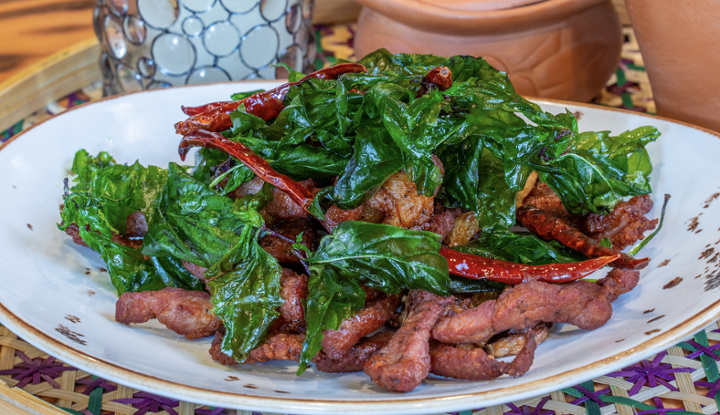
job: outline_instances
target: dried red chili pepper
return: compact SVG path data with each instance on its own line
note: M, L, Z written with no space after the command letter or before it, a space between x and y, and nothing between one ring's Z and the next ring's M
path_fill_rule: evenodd
M460 252L446 248L441 248L440 254L448 260L449 268L451 274L473 279L487 279L514 285L534 280L552 283L570 282L584 277L618 259L620 255L605 256L575 263L536 265L528 265L487 258Z
M224 152L238 159L260 178L288 194L291 199L307 211L314 196L307 189L288 177L275 171L266 160L256 154L249 148L241 143L230 140L218 133L199 130L184 136L177 150L183 162L191 147L200 147L216 149Z
M524 205L517 209L516 216L518 221L534 233L547 240L553 239L568 247L581 253L590 258L594 258L620 254L619 258L611 264L614 268L631 269L636 270L644 268L648 265L650 258L637 259L623 253L604 247L568 224L561 219L549 214L541 209L530 205Z
M341 74L350 73L367 72L366 68L362 65L354 63L346 63L322 69L307 75L297 82L286 83L270 90L258 93L238 101L221 102L213 103L198 107L183 107L183 111L192 117L175 124L176 132L183 135L188 134L194 131L203 130L214 132L224 131L233 125L229 115L238 108L241 104L245 104L245 111L266 121L276 118L284 108L283 101L290 87L298 84L310 78L325 79L337 79Z

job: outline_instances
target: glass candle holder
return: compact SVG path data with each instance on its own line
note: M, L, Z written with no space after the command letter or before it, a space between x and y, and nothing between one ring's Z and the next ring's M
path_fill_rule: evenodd
M275 64L284 63L296 71L312 71L316 52L315 39L311 22L314 0L98 0L94 15L94 27L103 51L100 62L104 80L103 91L105 95L182 85L240 80L286 78L288 73L286 69Z

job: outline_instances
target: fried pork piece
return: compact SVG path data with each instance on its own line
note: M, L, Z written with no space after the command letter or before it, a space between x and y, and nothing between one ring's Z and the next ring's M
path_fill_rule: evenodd
M495 332L492 326L496 301L491 300L483 303L476 307L472 308L456 313L450 313L439 320L432 330L432 337L444 343L454 344L481 343L487 341Z
M279 311L288 326L296 331L304 331L306 325L304 316L303 301L308 297L308 277L304 274L298 274L288 268L283 268L281 279L281 295L285 301L280 307Z
M142 323L157 318L159 322L178 334L183 335L189 340L195 339L212 335L222 324L221 320L211 313L212 307L209 293L197 291L189 291L172 287L167 287L159 291L133 292L123 293L117 302L115 317L117 321L123 324Z
M348 350L362 338L382 327L395 313L400 303L400 295L388 295L375 300L369 303L354 316L348 319L344 320L338 330L325 330L322 342L322 349L325 354L334 358Z
M639 279L639 271L612 269L604 279L597 282L579 281L561 285L532 281L506 289L497 300L490 300L476 307L442 319L434 328L432 334L434 338L442 342L452 344L479 343L487 341L493 334L508 330L520 331L533 326L539 322L553 322L573 324L583 329L592 330L604 325L612 316L612 307L610 303L620 295L634 289Z
M184 260L180 260L183 265L191 274L204 282L206 281L205 274L207 268L201 266L193 263L188 262Z
M658 219L649 220L644 216L653 208L653 203L648 194L634 197L628 201L619 203L611 213L607 215L590 214L582 220L581 231L597 241L608 237L612 243L614 249L621 250L643 238L644 233L655 228L658 223Z
M221 330L216 331L210 348L209 353L213 359L223 365L228 366L232 366L237 364L237 361L232 357L222 352L221 347L225 332L224 326L219 329Z
M331 234L336 226L345 221L356 221L360 219L365 205L363 205L351 210L344 210L332 205L327 211L325 215L326 220L321 222L324 228Z
M429 348L430 331L441 315L445 306L454 301L453 297L440 297L418 290L414 290L408 295L421 297L424 301L409 301L414 306L409 317L405 321L405 325L398 330L388 344L372 356L364 365L364 371L379 387L398 392L409 392L419 385L428 375L431 364Z
M461 209L458 208L454 209L446 209L440 202L436 201L434 213L427 223L410 228L414 230L423 230L433 232L441 236L441 237L444 242L455 226L455 218L461 215Z
M390 332L380 332L370 337L366 337L348 350L334 357L328 356L320 353L313 358L312 362L316 363L318 370L330 373L337 373L362 371L364 363L390 340L394 333ZM264 362L275 360L299 361L304 340L304 334L296 334L280 332L269 335L265 343L252 351L245 364ZM238 363L235 359L222 352L221 347L224 336L223 330L216 331L209 353L213 359L224 365L231 366Z
M385 331L362 339L356 344L347 350L332 357L321 352L313 360L316 365L317 369L323 372L333 373L352 372L362 371L365 363L369 358L388 343L393 336L395 332Z
M479 230L479 223L474 213L475 212L465 212L454 218L454 223L453 227L444 240L445 244L451 247L468 244L472 238Z
M367 202L370 208L385 214L383 223L400 227L407 228L421 225L429 221L434 211L434 197L428 197L418 194L416 186L407 176L405 172L398 172L388 178L377 193Z
M517 355L523 348L526 344L527 340L526 334L530 333L532 337L537 345L539 345L547 339L549 328L551 324L543 322L530 329L520 332L511 332L486 346L489 355L493 357L502 357L512 355Z
M576 228L580 225L580 217L567 212L562 202L553 189L549 185L537 180L534 187L524 199L522 204L534 206L553 216L561 219L570 225Z
M287 220L281 220L271 226L271 229L294 242L298 235L302 234L302 243L311 250L316 250L316 234L308 219L304 218L295 218ZM265 235L259 242L260 246L272 256L276 258L278 262L287 264L300 263L299 258L295 255L292 247L292 243L279 237L271 235Z
M127 217L126 223L125 236L129 238L142 238L146 235L148 231L148 227L146 219L142 212L138 211L131 214Z
M536 348L536 344L532 335L526 334L524 345L514 360L510 363L498 361L488 356L482 348L476 347L457 347L434 341L430 349L431 363L431 373L445 377L469 380L487 380L494 379L504 374L508 374L514 377L518 377L527 372L532 364Z
M304 339L304 334L297 334L280 332L268 335L266 342L250 352L245 364L260 363L273 360L284 361L299 361L300 356ZM213 359L224 365L229 366L237 364L237 360L221 351L221 347L224 336L223 331L217 331L209 352Z
M265 339L267 341L257 348L251 351L249 356L245 363L249 364L256 363L260 363L270 361L293 361L298 362L302 351L302 346L305 338L304 334L277 333Z
M307 218L308 216L301 206L297 205L286 193L276 188L272 189L273 200L265 207L261 213L265 213L277 219ZM251 194L255 194L261 190L265 182L257 176L250 181L239 186L233 193L233 197L240 198ZM315 194L318 190L313 179L308 179L298 182L301 186L305 187L311 194Z
M555 217L559 218L591 238L598 241L608 237L611 241L615 250L621 250L644 238L644 232L654 229L657 225L658 219L649 220L644 216L654 207L649 195L635 196L628 201L618 203L611 213L605 215L591 214L583 216L575 215L566 211L560 199L551 187L538 180L530 193L523 199L523 204L534 206Z

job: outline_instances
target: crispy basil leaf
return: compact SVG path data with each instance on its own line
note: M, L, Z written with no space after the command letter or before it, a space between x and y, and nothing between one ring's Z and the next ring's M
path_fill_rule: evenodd
M184 168L174 163L169 164L167 185L153 207L153 214L148 222L148 232L143 241L143 254L150 256L170 256L209 268L237 243L246 219L233 210L233 200L215 192L186 172Z
M513 232L503 228L497 228L488 232L484 232L479 239L463 246L453 247L457 251L484 257L503 260L509 262L538 265L543 264L576 262L588 259L582 255L554 241L545 241L530 233Z
M306 332L297 374L302 374L306 368L308 362L320 351L324 329L337 330L344 319L351 317L365 305L365 293L357 281L343 277L332 268L319 265L311 265L308 283L308 298L304 306L307 325Z
M421 231L414 231L388 225L349 221L337 225L332 234L323 238L317 250L307 261L310 265L331 269L345 278L354 280L387 293L398 293L404 289L422 289L440 295L448 295L449 272L447 262L439 253L441 242L440 236L431 232Z
M371 198L388 178L402 168L403 161L399 151L386 130L380 127L378 123L371 124L369 123L358 128L354 156L347 165L343 174L339 177L332 193L331 202L341 209L353 209Z
M652 165L645 145L659 138L659 132L653 127L641 127L624 133L616 137L610 136L608 132L588 132L577 134L576 138L570 142L566 153L557 155L555 160L546 169L538 170L540 180L550 185L561 198L566 208L573 213L584 213L588 212L605 213L609 211L624 197L650 193L649 175L652 171Z
M374 75L385 74L394 75L425 75L433 68L442 65L446 58L431 55L411 54L391 54L385 49L379 49L367 55L358 62L368 69L367 75Z
M240 363L244 362L251 350L257 347L264 341L270 326L279 315L278 308L284 301L280 294L280 285L281 269L276 259L261 248L257 241L259 229L246 225L238 236L236 244L217 262L207 270L206 275L209 279L207 283L212 295L213 313L221 319L226 329L226 333L221 347L223 352L233 357Z
M63 231L73 224L77 226L79 235L90 248L100 253L107 266L112 282L119 294L128 291L159 290L167 286L172 286L192 290L204 290L202 282L193 276L174 258L154 258L146 259L138 249L130 248L112 240L114 234L125 231L125 222L129 214L142 210L147 218L153 218L152 206L167 178L167 172L154 166L143 167L136 163L132 166L116 165L106 152L95 158L91 157L82 149L76 155L73 165L73 171L78 173L77 185L65 193L64 200L64 208L61 213L63 223L58 226Z
M89 247L100 254L105 262L113 285L120 296L123 292L156 291L169 286L182 288L188 290L205 290L202 282L188 271L184 267L179 261L173 258L155 258L145 259L143 255L139 249L133 249L118 243L100 234L81 230L80 235Z

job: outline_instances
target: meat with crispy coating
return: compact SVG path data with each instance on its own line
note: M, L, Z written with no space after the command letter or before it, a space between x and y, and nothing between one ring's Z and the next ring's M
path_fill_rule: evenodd
M636 286L639 279L639 271L612 269L605 278L595 283L587 281L577 281L562 285L531 281L506 289L497 300L490 300L477 307L443 318L433 330L433 337L439 341L452 344L479 343L487 341L493 334L508 330L520 331L533 326L541 321L573 324L583 329L592 330L604 325L612 315L612 303L618 296L631 290Z
M272 360L285 361L299 361L300 356L304 339L304 334L294 334L279 332L269 334L264 343L252 350L244 363L247 364L267 362ZM215 361L227 366L231 366L237 364L237 360L223 352L221 348L225 332L218 330L215 334L209 353Z
M365 363L369 358L389 342L395 332L383 331L362 339L356 344L344 352L331 356L327 355L321 352L313 360L316 365L317 369L323 372L334 373L353 372L362 371Z
M159 291L131 292L124 292L117 302L115 317L117 321L123 324L142 323L157 318L159 322L178 334L183 335L189 340L195 339L212 335L222 324L221 320L212 313L212 306L209 293L198 291L189 291L173 287L167 287Z
M281 285L281 290L280 294L285 301L280 307L280 314L287 324L295 331L304 331L305 325L303 302L308 297L308 277L304 274L298 274L288 268L282 268Z
M382 327L394 314L400 304L400 295L387 295L371 302L367 305L351 318L344 320L338 330L325 330L322 342L322 349L325 354L331 357L336 357L340 354L348 350L362 338Z
M355 221L360 219L363 211L364 205L358 206L357 208L349 210L344 210L332 205L325 214L325 221L321 221L321 223L326 230L331 234L336 226L345 221Z
M296 219L281 220L271 226L272 230L294 242L298 235L302 234L302 243L311 250L316 249L316 234L308 219L304 218L294 218ZM288 264L300 263L300 259L294 254L292 243L284 239L274 235L265 235L259 242L260 246L272 256L276 258L278 262Z
M465 212L454 218L454 225L453 227L445 239L445 244L451 247L467 244L479 230L479 223L474 213L475 212Z
M272 190L273 200L267 204L261 213L265 217L270 216L276 219L308 218L308 216L302 207L296 204L286 193L281 190L275 188ZM255 178L241 185L231 193L234 198L241 198L248 195L257 193L262 189L264 182L260 177ZM313 194L318 191L316 184L313 179L309 179L297 182Z
M224 353L221 348L225 333L224 326L221 329L215 332L213 341L209 350L209 353L213 359L223 365L230 366L236 365L237 361L232 357Z
M526 344L527 339L526 334L530 333L534 339L537 345L539 345L547 339L550 323L541 322L537 325L524 331L518 332L510 332L493 342L486 345L488 355L496 358L501 357L518 354Z
M634 196L629 201L620 203L607 215L590 214L582 220L581 231L597 241L607 238L612 242L614 249L621 250L643 238L645 232L654 229L658 223L658 219L649 220L644 216L654 207L649 195Z
M138 211L131 214L127 217L126 223L125 236L129 238L142 238L146 235L148 231L148 227L146 219L142 212Z
M525 345L515 359L510 363L498 361L488 356L482 348L476 347L458 347L434 341L430 349L431 363L431 373L445 377L469 380L487 380L494 379L505 373L515 377L520 376L529 370L534 358L534 353L536 349L536 344L533 336L525 334Z
M302 334L277 333L269 336L263 344L251 351L249 356L245 363L249 364L256 363L260 363L270 361L293 361L298 362L302 351L302 346L306 335Z
M206 281L205 274L207 268L201 266L181 259L181 262L186 269L194 276L204 282Z
M561 219L573 227L579 227L580 217L569 213L565 208L561 200L555 192L549 185L537 180L534 187L527 196L523 199L523 205L527 205L534 206L553 216Z
M377 385L390 391L403 392L410 392L421 383L428 375L431 363L429 348L430 331L442 313L444 306L453 301L453 297L438 297L428 293L419 293L425 299L412 309L412 314L405 320L405 325L398 330L388 344L378 351L364 364L364 371ZM408 295L414 295L418 290L414 290Z
M428 221L434 212L434 197L429 197L418 194L416 186L407 176L405 172L398 172L389 177L383 184L378 192L367 202L371 208L384 213L385 217L383 223L406 228L422 225Z
M618 203L608 215L590 214L582 216L569 213L563 205L561 200L550 186L538 180L532 190L523 200L522 204L536 207L548 214L562 220L572 227L577 229L592 239L598 241L607 238L611 241L615 250L621 250L644 238L644 233L655 228L659 219L648 220L645 215L654 207L649 195L635 196L628 201Z
M426 223L412 228L414 230L424 230L439 234L444 242L455 226L455 219L459 214L460 209L442 210L438 211L437 205L434 214Z

